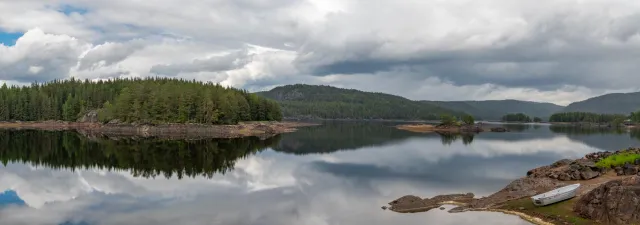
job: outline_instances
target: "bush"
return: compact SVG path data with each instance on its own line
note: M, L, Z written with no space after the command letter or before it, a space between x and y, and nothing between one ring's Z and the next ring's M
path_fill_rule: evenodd
M462 117L462 120L465 125L473 125L475 122L475 120L473 116L467 114Z
M457 120L454 116L446 114L442 114L440 118L441 118L441 124L444 125L450 126L452 125L456 125Z
M621 153L623 154L612 155L603 159L596 163L596 167L597 166L601 168L610 168L624 165L627 163L633 164L634 163L636 159L640 159L640 154L626 153Z

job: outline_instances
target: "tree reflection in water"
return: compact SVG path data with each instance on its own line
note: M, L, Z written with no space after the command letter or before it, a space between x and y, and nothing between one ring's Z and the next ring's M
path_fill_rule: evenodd
M234 168L236 160L249 156L270 147L277 145L279 137L263 140L253 137L248 138L226 139L191 140L166 140L151 138L120 139L116 140L105 138L88 138L73 132L27 131L19 131L5 130L0 132L0 158L5 166L10 162L30 163L37 166L43 166L60 169L98 168L112 170L130 170L133 175L147 178L162 175L168 178L175 175L180 179L185 176L189 177L204 176L209 178L218 173L224 174Z

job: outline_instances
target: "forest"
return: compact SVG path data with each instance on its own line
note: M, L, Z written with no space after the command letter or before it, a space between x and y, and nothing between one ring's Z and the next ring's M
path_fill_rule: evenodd
M75 121L83 115L92 110L97 110L100 121L105 122L116 120L121 122L154 124L161 123L235 124L241 121L259 121L282 120L279 103L242 90L224 87L218 84L167 78L150 78L142 79L135 79L115 79L95 82L86 80L69 79L65 80L56 80L42 84L34 83L29 86L14 86L8 87L5 83L0 89L0 121L33 121L54 120Z
M517 113L513 114L509 114L505 115L502 117L502 121L507 122L532 122L532 119L528 116L522 113Z
M551 116L549 122L565 122L574 123L579 122L600 123L611 123L615 121L618 123L622 123L627 117L626 115L618 114L601 114L585 112L564 112L560 113L556 113Z
M177 178L202 176L210 178L216 174L223 174L233 169L237 160L277 145L279 137L262 140L256 137L231 139L183 140L172 140L149 138L126 139L114 140L105 138L89 139L74 132L24 131L1 130L0 135L0 158L5 166L9 163L30 163L35 166L43 166L59 169L89 169L94 168L112 170L123 170L130 171L134 176L147 178L162 176L169 178L176 176Z
M458 116L463 114L429 103L419 102L410 100L402 97L381 93L367 92L351 89L345 89L328 86L296 84L277 87L269 91L256 93L262 96L278 101L281 105L284 116L290 118L353 119L369 119L424 120L438 120L440 114L446 113Z

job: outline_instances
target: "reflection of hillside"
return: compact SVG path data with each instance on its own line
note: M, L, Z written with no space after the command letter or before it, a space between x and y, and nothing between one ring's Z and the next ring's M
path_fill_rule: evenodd
M618 150L630 147L635 147L640 146L640 142L639 139L629 138L629 136L634 137L634 132L628 133L624 130L600 128L584 128L568 126L550 126L550 130L554 133L565 134L569 139L581 142L595 148L612 151L614 150Z
M568 126L563 126L557 125L559 126L550 126L550 130L555 133L559 133L571 135L581 135L604 134L623 134L626 132L623 130L619 129L601 128L597 127L589 128L582 127Z
M283 135L279 144L275 149L277 151L296 154L329 153L342 150L354 150L365 147L387 145L395 142L399 142L414 137L440 139L443 145L449 145L460 140L463 144L468 145L473 143L474 139L518 141L545 138L553 138L555 135L547 130L545 126L524 124L488 124L487 127L501 126L505 127L511 131L507 133L500 133L484 132L477 135L446 134L428 133L415 133L407 131L399 130L394 127L398 123L343 121L326 121L323 125L319 126L301 128L296 132Z
M422 134L399 130L395 128L393 123L373 122L361 122L351 121L347 122L341 121L328 121L319 126L301 128L296 132L290 133L283 135L278 146L273 149L277 151L296 154L329 153L342 150L353 150L365 147L385 145L412 137L421 137L430 136L436 138L437 134Z
M20 131L6 131L0 131L0 158L5 166L9 162L25 162L55 168L100 168L130 170L134 176L153 177L161 175L169 177L175 174L179 178L186 176L192 177L200 175L210 177L217 173L225 173L234 167L236 160L262 150L277 143L278 137L262 141L257 138L203 140L185 141L150 139L128 139L116 140L104 139L90 140L72 132Z

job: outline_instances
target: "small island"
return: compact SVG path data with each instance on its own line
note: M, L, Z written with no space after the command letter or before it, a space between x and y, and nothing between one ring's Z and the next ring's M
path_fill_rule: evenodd
M421 133L430 133L432 132L444 134L470 134L484 132L485 130L482 123L477 123L474 117L467 114L460 117L459 121L457 117L447 114L443 114L440 118L440 123L436 125L432 124L427 124L423 123L417 124L407 124L397 125L396 128L402 130ZM493 127L488 130L495 132L507 132L508 130L502 127Z
M504 115L501 119L502 122L515 123L529 123L533 122L538 123L542 122L542 119L538 117L534 117L533 119L527 115L523 113L515 113L511 114L508 114Z
M460 122L455 116L444 114L440 118L440 124L436 125L428 124L411 124L397 125L396 128L398 129L422 133L432 132L451 133L478 133L484 131L480 126L476 124L473 116L469 115L463 115Z
M571 224L584 225L607 224L619 225L640 224L640 211L637 207L640 198L640 148L631 148L614 152L598 152L589 154L577 160L562 159L550 165L537 168L528 171L525 177L515 180L501 190L487 197L477 198L471 193L442 195L424 199L413 195L407 195L391 202L382 208L401 213L409 213L422 212L441 207L443 205L459 205L448 212L455 213L470 211L493 211L516 215L535 224L545 225L550 224ZM535 206L529 197L571 184L581 184L577 191L576 197L562 202L540 207Z
M268 137L281 133L294 131L296 127L314 125L305 123L289 122L281 122L282 114L278 103L243 90L222 86L218 84L167 78L147 78L145 79L115 79L103 81L57 80L42 84L35 83L29 86L14 86L8 87L5 83L0 89L0 122L0 129L76 130L86 134L114 136L135 136L226 138L250 136Z

